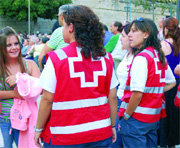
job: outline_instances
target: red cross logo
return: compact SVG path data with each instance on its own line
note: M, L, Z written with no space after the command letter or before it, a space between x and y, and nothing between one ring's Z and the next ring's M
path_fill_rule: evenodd
M98 76L105 76L106 74L106 66L105 62L104 57L100 58L100 60L95 60L91 58L85 59L85 58L80 52L80 50L77 50L78 57L72 57L68 59L69 61L70 76L71 78L75 78L79 77L80 79L81 87L97 87L98 85Z
M156 72L155 73L160 75L160 83L165 82L165 71L162 72L161 68L158 67L161 67L161 64L158 57L157 51L155 51L155 53L156 57L154 58L155 64L155 70Z

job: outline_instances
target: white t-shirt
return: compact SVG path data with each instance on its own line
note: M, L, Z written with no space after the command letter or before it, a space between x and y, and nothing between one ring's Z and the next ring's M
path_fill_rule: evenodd
M55 70L52 62L50 58L48 58L47 62L44 69L43 70L40 77L40 84L43 89L49 92L54 93L55 93L56 85L57 81L55 73ZM115 73L113 68L113 73L112 75L110 89L114 88L118 85L118 81L115 74Z
M135 56L133 63L132 62L132 67L130 73L131 77L130 88L131 91L137 91L144 92L145 86L146 84L148 71L147 60L145 57L141 56L137 56L136 58ZM168 64L168 68L165 72L165 83L172 83L176 81L171 69Z
M117 70L116 71L117 78L120 84L117 91L117 95L120 100L122 97L123 97L126 84L127 79L128 77L128 73L130 66L130 65L132 62L134 56L132 54L132 56L127 58L128 52L124 57L123 59L118 66Z

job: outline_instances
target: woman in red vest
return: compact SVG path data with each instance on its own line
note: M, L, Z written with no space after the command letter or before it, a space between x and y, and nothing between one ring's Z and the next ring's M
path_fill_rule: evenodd
M111 55L105 52L103 45L103 25L100 23L98 18L91 9L85 6L71 6L67 11L63 13L64 18L63 23L63 37L65 42L70 44L68 46L49 53L49 57L46 66L43 71L40 79L41 85L44 89L39 109L38 117L35 132L36 132L35 139L37 146L41 146L39 142L39 136L44 139L44 148L53 147L51 148L59 147L67 148L84 147L108 147L112 142L116 141L116 136L115 125L117 109L116 88L118 83L113 70L113 61Z
M157 147L157 136L158 122L161 116L162 102L162 98L163 92L171 88L175 85L175 80L171 71L166 62L165 57L161 49L160 41L157 38L158 31L156 26L154 22L148 19L138 18L132 22L130 27L130 31L128 35L131 48L138 48L138 50L135 54L129 73L123 98L122 99L123 101L120 107L119 113L120 121L120 131L122 138L123 143L123 147ZM165 83L172 83L168 85Z

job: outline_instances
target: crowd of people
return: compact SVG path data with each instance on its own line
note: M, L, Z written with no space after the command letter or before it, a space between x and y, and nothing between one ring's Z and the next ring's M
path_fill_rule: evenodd
M164 18L160 20L161 27L160 31L152 20L145 18L138 18L130 22L125 21L124 23L117 21L112 22L109 33L107 26L102 24L97 16L91 9L86 6L80 5L63 5L59 7L58 20L60 27L54 30L50 37L33 35L27 37L23 37L17 34L13 28L8 26L0 30L0 127L3 140L3 148L12 148L13 141L18 148L35 148L39 147L50 148L88 148L99 147L110 148L159 147L174 147L180 143L180 66L180 28L177 19L173 17ZM42 95L39 106L37 104L37 98Z

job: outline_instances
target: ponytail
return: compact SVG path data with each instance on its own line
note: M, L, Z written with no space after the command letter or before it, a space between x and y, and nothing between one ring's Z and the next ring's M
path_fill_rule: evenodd
M178 56L178 55L180 51L180 27L177 26L177 27L174 33L173 43L174 51L174 55L177 56Z

